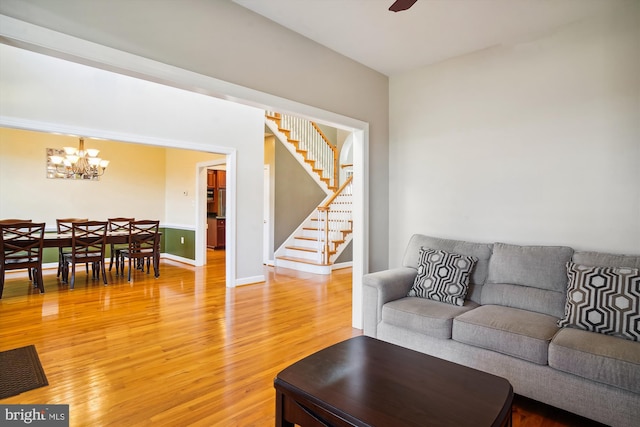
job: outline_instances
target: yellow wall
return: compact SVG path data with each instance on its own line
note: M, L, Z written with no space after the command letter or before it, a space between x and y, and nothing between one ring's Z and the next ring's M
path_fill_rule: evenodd
M197 171L196 164L204 162L210 162L214 160L224 159L224 155L172 148L166 148L167 164L165 181L166 213L165 221L168 225L181 227L186 224L194 225L196 216L196 191L206 192L205 185L200 191L196 187L196 179Z
M46 221L48 230L55 228L55 219L65 217L87 217L91 219L103 220L109 217L122 216L155 219L165 222L168 215L186 225L194 225L195 215L188 215L193 209L192 203L179 193L173 191L174 185L167 187L167 182L178 176L183 176L178 185L180 189L189 187L189 194L195 194L195 163L215 157L211 154L108 141L86 140L85 147L101 149L100 156L111 161L108 169L99 181L79 181L46 178L46 148L56 148L69 145L77 146L78 138L21 130L0 128L0 218L28 218L37 221ZM167 179L169 169L173 178Z

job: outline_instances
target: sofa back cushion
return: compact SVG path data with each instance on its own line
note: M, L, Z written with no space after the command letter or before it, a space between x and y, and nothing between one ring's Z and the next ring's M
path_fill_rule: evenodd
M550 315L559 318L563 316L568 282L566 268L566 264L571 258L573 254L573 249L569 247L555 246L521 246L502 243L494 243L493 248L493 254L489 262L488 277L482 292L481 303L499 305L523 309Z
M479 243L433 237L419 234L415 234L411 238L407 247L403 261L403 266L406 267L418 268L419 264L420 248L439 250L475 257L477 260L470 276L469 283L469 287L466 298L480 304L482 290L482 286L485 282L487 277L489 261L492 253L493 244Z
M615 268L624 267L640 269L640 255L623 255L589 251L577 251L573 254L572 261L577 264L594 267L611 267Z

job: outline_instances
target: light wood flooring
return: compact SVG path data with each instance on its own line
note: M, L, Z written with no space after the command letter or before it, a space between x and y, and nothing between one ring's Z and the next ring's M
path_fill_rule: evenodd
M0 351L35 344L50 386L0 400L0 404L70 404L70 426L273 426L275 399L273 379L277 373L293 362L327 346L362 333L351 327L351 269L336 270L329 277L265 266L266 282L229 289L225 288L224 251L208 251L208 266L195 267L167 260L162 261L160 278L135 271L132 283L108 273L109 286L87 278L82 268L77 274L74 291L59 283L54 270L45 270L45 294L39 294L27 284L26 273L8 275L0 305ZM513 426L518 427L557 427L597 425L575 416L519 397L514 408Z

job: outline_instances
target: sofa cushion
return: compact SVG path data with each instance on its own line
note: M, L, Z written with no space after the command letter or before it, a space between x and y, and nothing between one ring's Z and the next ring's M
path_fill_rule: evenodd
M499 243L495 243L493 250L493 254L490 260L487 281L483 288L481 301L482 305L502 305L532 311L557 317L562 317L564 313L567 281L566 270L566 263L570 260L574 250L570 247L554 246L522 246Z
M567 273L569 280L568 290L564 317L557 323L561 327L568 326L588 331L601 333L636 341L640 341L640 274L638 269L622 267L591 267L568 262L567 267Z
M411 238L407 247L403 260L403 266L407 267L418 268L419 258L419 252L421 247L446 251L463 255L472 256L478 259L471 273L469 283L469 289L467 294L467 298L480 304L482 285L486 282L489 260L491 257L493 244L477 243L465 241L433 237L419 234L415 234Z
M547 365L548 347L549 343L558 330L557 323L557 318L543 314L514 308L494 305L485 305L458 316L453 320L452 338L456 341L474 346L483 348L519 358L541 365Z
M436 338L447 339L451 338L452 321L454 317L473 309L479 305L471 301L466 301L464 306L461 307L426 299L414 297L406 297L384 304L382 311L382 321L389 324L405 328L415 332L427 335Z
M408 293L408 296L424 298L460 306L464 305L469 283L469 275L476 261L475 257L462 255L440 250L421 248L417 275L414 280L413 286Z
M589 251L576 251L573 255L572 259L573 263L589 266L620 267L627 267L640 269L640 256L636 255L623 255Z
M564 328L552 340L549 347L549 364L552 368L594 381L627 390L636 393L640 393L640 342L636 342L596 333L570 328Z

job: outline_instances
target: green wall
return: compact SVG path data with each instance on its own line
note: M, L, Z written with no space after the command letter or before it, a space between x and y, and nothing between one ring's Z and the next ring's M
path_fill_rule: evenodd
M162 235L161 244L162 252L189 259L195 259L195 230L188 230L169 228L161 228ZM181 243L181 238L184 238L184 243Z
M167 253L189 259L195 259L195 230L188 230L169 228L160 228L161 236L161 253ZM43 254L43 263L54 263L58 262L58 248L45 248ZM107 258L110 258L109 244L107 246ZM184 244L181 243L181 237L184 237Z

